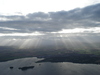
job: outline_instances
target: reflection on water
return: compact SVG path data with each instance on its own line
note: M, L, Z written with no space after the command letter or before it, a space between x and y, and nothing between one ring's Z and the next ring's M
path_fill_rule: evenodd
M28 58L18 59L10 61L4 62L0 62L0 75L100 75L100 70L99 72L100 68L100 65L92 64L79 64L67 62L57 63L44 62L40 63L34 63L41 60L44 60L42 59L37 58L35 57L31 57L33 58ZM25 69L24 71L19 69L19 68L23 68Z

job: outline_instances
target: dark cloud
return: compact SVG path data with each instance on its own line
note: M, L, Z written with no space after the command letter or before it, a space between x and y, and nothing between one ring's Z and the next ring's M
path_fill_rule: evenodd
M10 16L0 15L0 27L16 28L15 29L17 30L9 30L1 29L0 32L4 33L8 32L12 33L10 32L32 32L36 31L43 32L55 32L59 31L63 29L79 28L87 28L96 27L100 27L100 4L98 4L94 5L88 6L84 8L78 8L68 11L64 11L50 12L46 13L42 12L31 13L26 15L27 16L15 15Z
M30 18L28 19L37 19L35 18L47 19L49 18L49 15L45 13L41 12L39 12L35 13L29 14L26 16Z

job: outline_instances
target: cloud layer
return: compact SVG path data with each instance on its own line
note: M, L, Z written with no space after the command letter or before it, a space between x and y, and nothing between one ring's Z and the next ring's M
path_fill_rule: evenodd
M46 13L42 12L31 13L24 16L25 15L12 15L10 16L0 15L0 33L16 33L14 32L21 33L19 32L24 33L39 32L45 33L48 32L57 32L63 30L61 29L66 29L81 28L87 28L96 27L100 27L100 4L98 4L94 5L88 6L84 8L78 8L68 11L64 11L50 12Z

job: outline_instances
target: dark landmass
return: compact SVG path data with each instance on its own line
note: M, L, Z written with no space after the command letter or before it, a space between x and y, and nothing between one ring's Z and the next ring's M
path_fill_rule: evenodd
M58 57L60 56L56 57L48 57L44 58L44 60L37 61L36 63L49 62L55 63L56 61L56 63L59 62L71 62L75 63L88 64L100 64L100 56L95 55L91 54L82 54L72 53L68 53L70 54L66 54L66 56L62 56Z
M20 70L25 71L29 69L33 69L35 67L33 66L28 66L24 67L20 67L17 69L22 69Z
M10 69L13 69L13 67L10 67Z
M18 49L13 47L9 47L8 45L8 47L2 46L0 46L0 62L2 62L16 59L28 57L32 57L43 58L45 59L37 62L66 62L81 63L87 63L96 64L100 64L100 50L98 49L92 49L88 50L84 49L77 50L73 49L68 49L64 48L58 49L54 49L49 47L48 49L43 48L39 49Z

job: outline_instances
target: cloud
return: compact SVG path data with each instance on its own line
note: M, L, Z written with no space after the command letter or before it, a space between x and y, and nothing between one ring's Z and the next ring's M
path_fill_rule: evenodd
M29 17L31 19L39 18L44 19L48 19L49 18L49 14L47 14L42 12L38 12L36 13L28 14L27 17Z
M32 13L25 15L9 15L11 16L0 15L0 27L5 28L7 29L0 29L0 32L3 33L9 33L14 32L12 33L19 32L24 33L37 32L35 31L44 33L51 32L57 32L62 30L63 29L84 28L99 27L100 27L100 4L98 4L94 5L88 6L84 8L78 8L68 11L66 11L62 10L64 11L50 12L46 13L42 12L38 12ZM16 30L10 30L6 28L12 28Z

